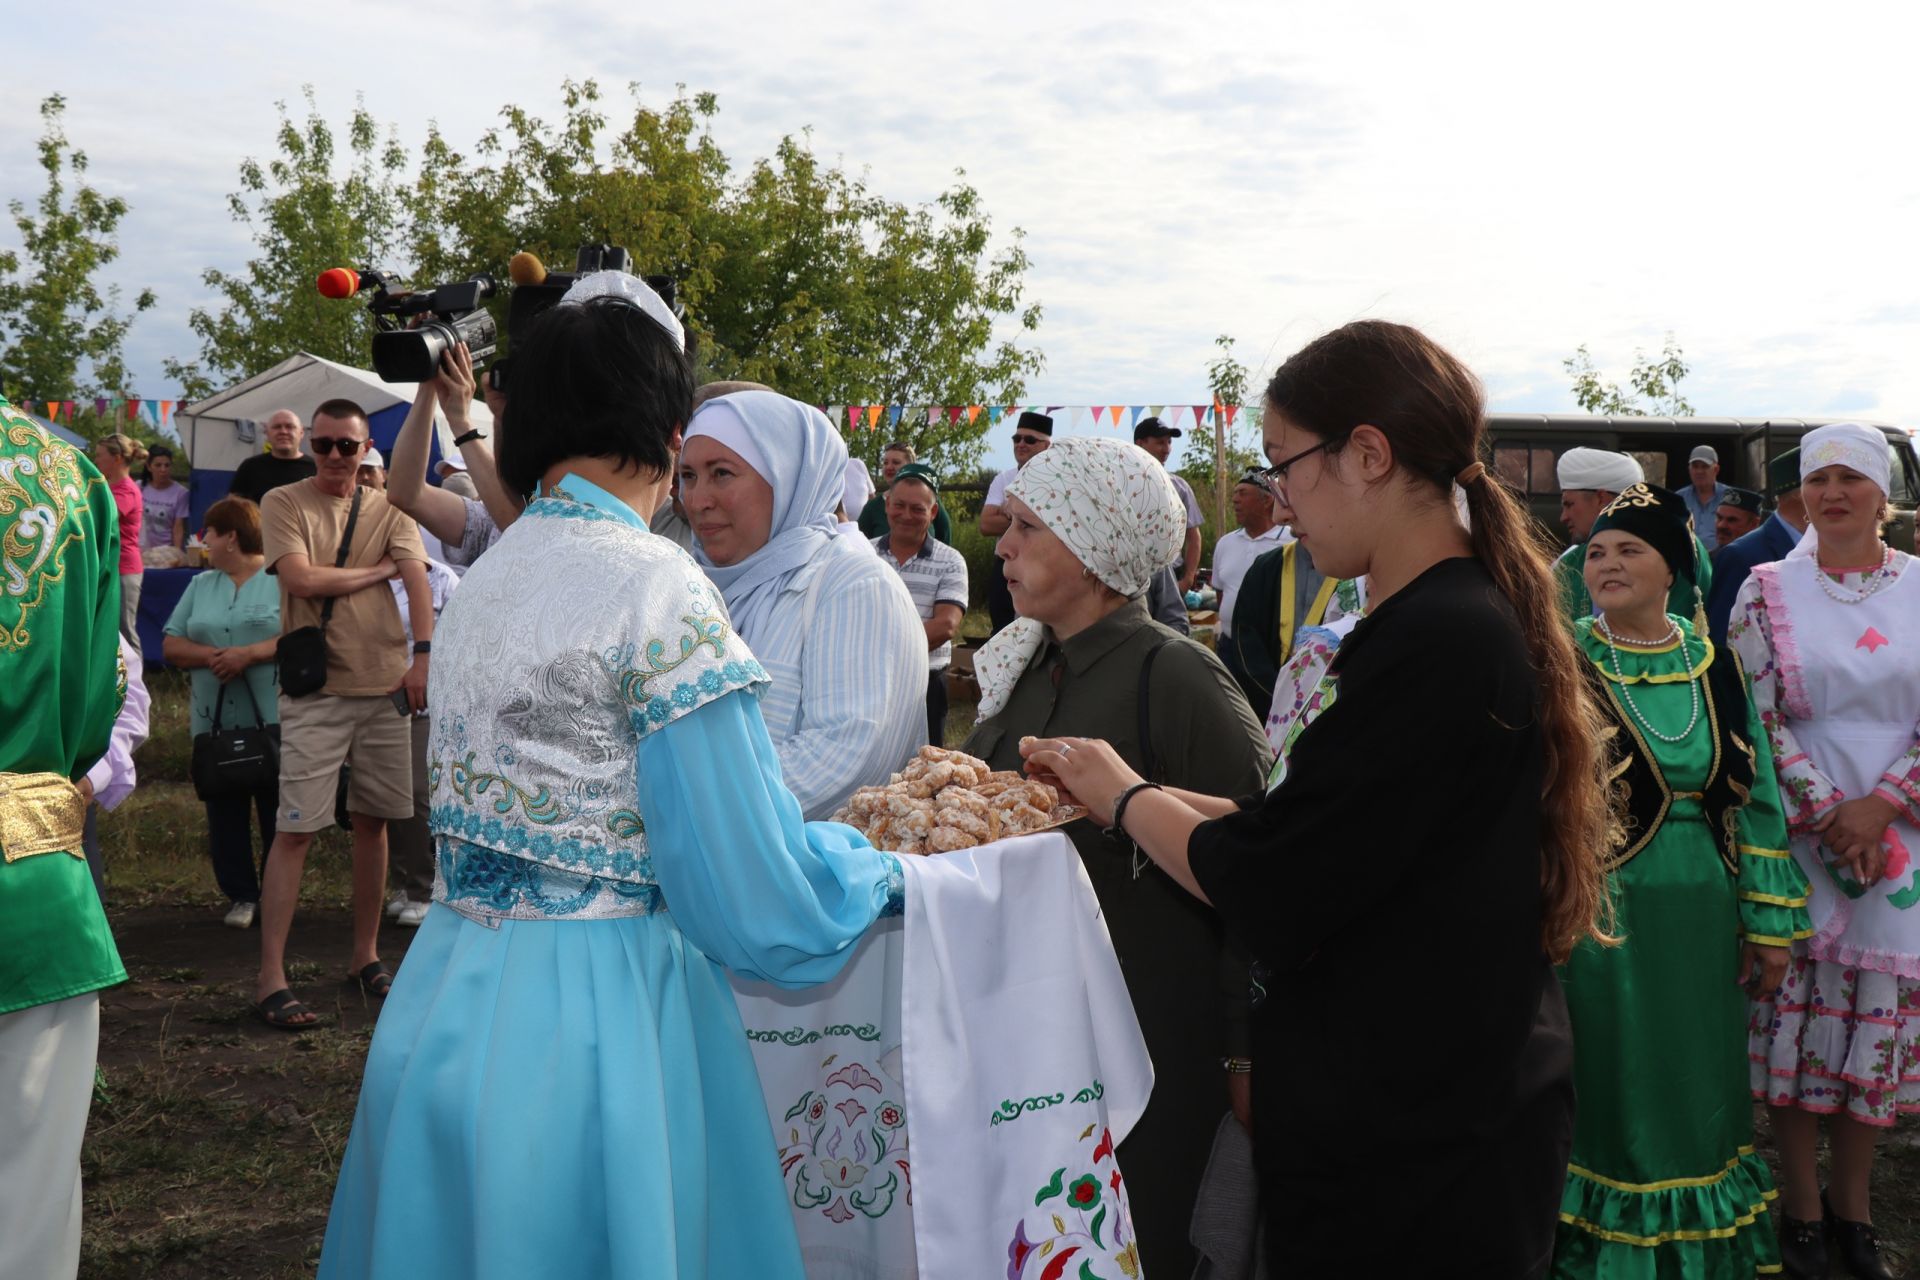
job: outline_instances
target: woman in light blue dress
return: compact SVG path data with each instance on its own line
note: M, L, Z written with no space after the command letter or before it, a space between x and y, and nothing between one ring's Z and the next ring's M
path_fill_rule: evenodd
M516 345L515 384L498 458L503 480L536 500L466 576L437 628L430 699L435 714L429 785L439 857L433 905L382 1011L326 1234L320 1276L399 1280L445 1277L801 1277L799 1253L755 1069L723 967L787 986L830 980L873 920L899 906L900 866L841 827L804 825L760 717L765 672L731 629L720 596L681 549L649 532L639 512L659 509L693 382L677 321L643 283L615 272L586 277Z

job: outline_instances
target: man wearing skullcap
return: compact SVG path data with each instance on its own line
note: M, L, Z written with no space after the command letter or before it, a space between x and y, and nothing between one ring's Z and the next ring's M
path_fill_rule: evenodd
M1715 512L1714 521L1717 549L1711 554L1716 562L1720 553L1734 541L1757 528L1764 518L1764 501L1759 493L1739 487L1728 486Z
M1741 586L1755 565L1784 560L1801 539L1809 522L1800 487L1799 451L1796 447L1776 457L1768 466L1768 485L1775 503L1775 511L1762 525L1722 549L1714 559L1714 582L1707 599L1707 613L1711 637L1716 645L1725 644L1730 617Z
M1645 480L1641 465L1629 454L1577 446L1562 454L1555 468L1562 493L1561 519L1574 542L1554 565L1570 621L1591 616L1594 611L1583 577L1587 541L1594 519L1621 492ZM1696 607L1695 582L1704 595L1712 576L1705 546L1700 546L1696 530L1696 572L1694 584L1677 575L1669 596L1669 613L1692 618Z

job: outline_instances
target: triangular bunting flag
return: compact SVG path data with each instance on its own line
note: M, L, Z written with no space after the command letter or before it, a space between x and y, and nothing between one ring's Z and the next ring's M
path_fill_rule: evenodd
M1166 409L1166 405L1152 405L1147 407L1151 409L1151 416L1156 417L1162 417Z
M866 424L869 431L874 430L885 408L882 404L865 406Z
M987 409L990 425L996 425L1001 421L1004 414L1003 407L999 405L989 405Z
M50 421L57 421L60 401L47 401L46 417Z
M1230 429L1234 424L1236 416L1239 410L1239 406L1234 405L1225 406L1226 424Z
M1095 405L1090 407L1090 411L1093 425L1098 426L1103 416L1106 412L1106 406Z
M966 406L966 414L967 420L970 425L975 423L982 411L982 406L977 404Z
M1145 406L1140 405L1130 406L1130 425L1137 426L1145 410Z
M1205 424L1208 407L1204 405L1192 405L1194 417L1194 424L1197 429Z
M171 400L160 400L161 412L161 425L166 426L170 419L171 414L176 402Z
M963 410L961 406L948 406L946 411L949 424L957 424L959 418Z
M1087 406L1072 406L1070 411L1071 425L1077 429L1083 424L1087 413Z
M1114 405L1110 407L1114 425L1117 429L1120 423L1122 414L1127 406L1119 405Z
M862 411L862 406L854 405L847 405L845 411L849 430L858 429L859 421Z
M890 427L898 424L901 418L904 406L899 405L891 405L887 407L887 416Z
M129 400L125 402L126 418L129 422L133 421L139 416L140 406L140 402L136 400Z

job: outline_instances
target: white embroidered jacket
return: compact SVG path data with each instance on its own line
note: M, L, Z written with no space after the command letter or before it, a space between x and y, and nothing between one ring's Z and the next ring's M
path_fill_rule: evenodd
M430 680L429 800L433 833L558 869L631 884L654 883L635 786L635 749L640 737L724 694L766 683L766 674L731 626L719 593L681 548L593 505L571 499L564 489L534 502L467 574L437 626Z

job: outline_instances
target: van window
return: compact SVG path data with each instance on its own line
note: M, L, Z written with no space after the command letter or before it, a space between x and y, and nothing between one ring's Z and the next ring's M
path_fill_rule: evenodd
M1907 466L1907 451L1889 441L1891 460L1891 491L1888 502L1895 507L1910 508L1916 506L1916 479Z
M1524 442L1505 441L1495 444L1495 472L1509 485L1528 495L1558 495L1560 491L1557 476L1557 455L1564 450Z

